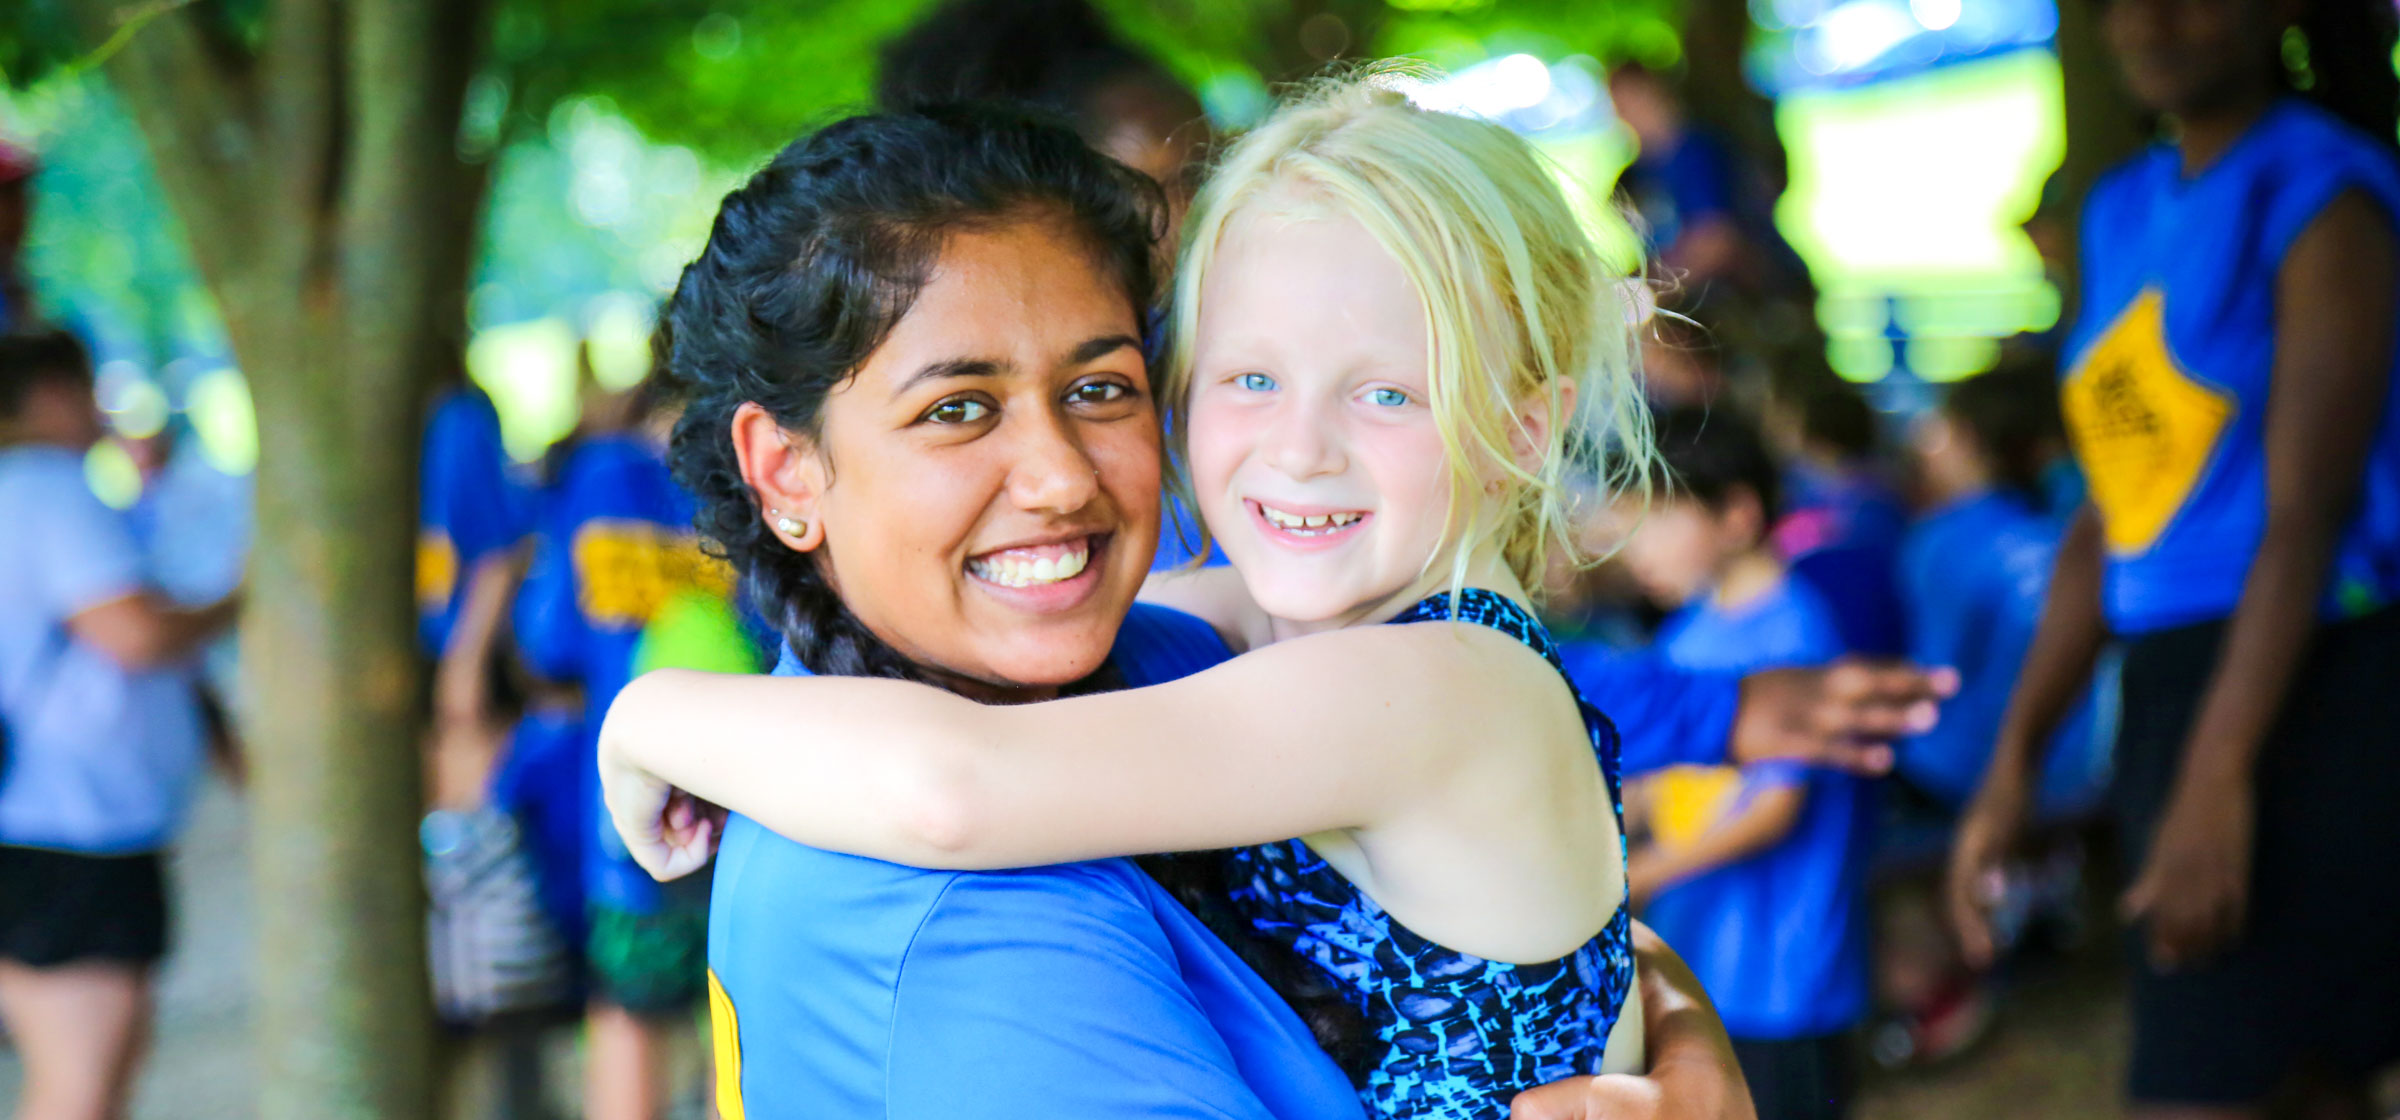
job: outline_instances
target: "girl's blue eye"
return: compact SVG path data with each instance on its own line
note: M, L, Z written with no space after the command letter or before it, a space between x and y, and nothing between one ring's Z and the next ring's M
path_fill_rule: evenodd
M1411 398L1403 391L1395 388L1383 387L1371 390L1368 396L1369 401L1378 406L1394 408L1405 406Z
M981 401L970 398L953 398L938 403L925 414L925 420L939 424L959 424L977 422L991 413L990 406Z
M1272 391L1275 387L1275 381L1271 376L1261 373L1249 372L1238 375L1236 382L1239 387L1250 391L1261 392Z

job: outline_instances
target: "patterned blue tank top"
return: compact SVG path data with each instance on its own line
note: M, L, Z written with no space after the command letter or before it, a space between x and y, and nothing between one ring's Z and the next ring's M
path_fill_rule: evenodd
M1600 1072L1604 1051L1634 978L1629 911L1621 904L1598 936L1564 959L1531 965L1494 962L1447 949L1407 929L1298 839L1227 852L1234 905L1262 934L1314 964L1365 1014L1380 1056L1359 1085L1370 1115L1409 1118L1500 1118L1517 1092L1553 1081ZM1448 593L1428 598L1391 621L1395 624L1450 620L1484 625L1508 634L1539 653L1566 677L1552 638L1537 620L1504 596L1476 588L1461 592L1454 617ZM1613 725L1577 692L1576 699L1622 825L1618 735Z

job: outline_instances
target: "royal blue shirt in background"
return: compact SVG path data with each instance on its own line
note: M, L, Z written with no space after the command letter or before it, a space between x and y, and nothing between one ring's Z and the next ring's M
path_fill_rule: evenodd
M1905 625L1896 580L1897 553L1907 519L1905 508L1891 489L1867 471L1834 472L1799 465L1786 473L1787 511L1778 521L1773 536L1793 575L1813 587L1832 609L1832 617L1847 650L1864 654L1897 655L1906 645Z
M1925 515L1906 537L1901 554L1901 580L1911 631L1909 656L1919 664L1954 667L1961 677L1959 692L1943 704L1940 724L1931 732L1897 743L1896 769L1913 785L1958 809L1974 793L1990 760L1998 730L2043 609L2062 526L2014 495L1990 490L1967 495ZM2053 736L2040 784L2038 810L2045 818L2078 813L2096 806L2109 776L2109 741L2097 698L2106 685L2097 683L2078 700Z
M1577 689L1619 728L1622 773L1630 777L1678 765L1715 765L1725 761L1739 699L1740 673L1694 672L1672 665L1656 650L1621 650L1598 640L1561 642L1559 652L1565 672Z
M2081 310L2065 346L2063 409L2108 540L2104 600L2109 625L2119 634L2138 634L2228 616L2236 605L2264 532L2266 512L2265 421L2273 371L2278 274L2291 244L2335 198L2354 190L2400 220L2400 162L2389 137L2370 137L2294 96L2279 102L2211 164L2189 179L2173 146L2155 146L2104 177L2092 190L2083 215ZM2323 608L2327 617L2357 617L2400 598L2400 393L2387 393L2356 506L2339 539Z
M534 558L515 607L515 632L520 651L533 671L553 680L582 685L586 763L578 768L588 812L584 880L590 901L641 914L654 911L662 897L657 884L629 858L600 804L596 765L589 761L601 720L613 698L631 678L635 648L647 623L678 589L694 585L730 595L733 578L730 569L701 553L693 525L693 502L673 480L656 446L632 434L590 437L569 455L546 494Z
M425 430L420 477L420 522L416 575L421 647L437 658L445 648L464 594L467 577L479 562L496 552L513 546L531 530L532 495L510 468L502 440L498 416L488 396L472 386L453 390L437 400Z
M735 815L717 857L709 930L712 1016L719 1065L720 1111L754 1120L873 1118L880 1120L1016 1120L1028 1117L1190 1118L1194 1120L1359 1120L1356 1092L1285 1003L1208 930L1129 860L1114 859L1000 872L931 871L834 853L794 843ZM1173 611L1137 604L1120 632L1112 662L1129 688L1162 682L1212 666L1230 655L1206 624ZM787 654L778 674L805 673Z
M1861 870L1868 847L1868 784L1849 775L1782 763L1741 767L1735 806L1771 787L1804 785L1805 806L1791 833L1766 851L1683 882L1654 897L1642 917L1692 965L1734 1037L1750 1039L1802 1038L1845 1029L1866 1012L1866 924L1860 901ZM1736 609L1724 610L1703 598L1674 617L1661 632L1658 646L1670 663L1685 669L1734 673L1828 661L1845 652L1828 607L1808 585L1788 575L1777 588Z

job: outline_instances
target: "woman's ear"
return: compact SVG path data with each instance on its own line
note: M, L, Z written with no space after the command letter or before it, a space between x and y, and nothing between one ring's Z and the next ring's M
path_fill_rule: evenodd
M813 438L787 431L773 416L757 404L747 402L738 407L731 421L731 438L742 478L758 498L762 517L771 531L791 549L805 553L821 546L826 536L819 515L823 495L831 477L822 452Z

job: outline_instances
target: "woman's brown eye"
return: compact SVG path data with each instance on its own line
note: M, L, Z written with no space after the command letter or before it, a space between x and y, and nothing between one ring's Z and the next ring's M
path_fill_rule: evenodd
M1104 403L1119 400L1130 394L1130 390L1127 386L1114 382L1093 382L1078 386L1070 394L1072 400L1081 403Z
M969 398L944 400L937 404L925 414L925 420L939 424L954 424L971 423L982 419L989 415L991 408L983 402Z

